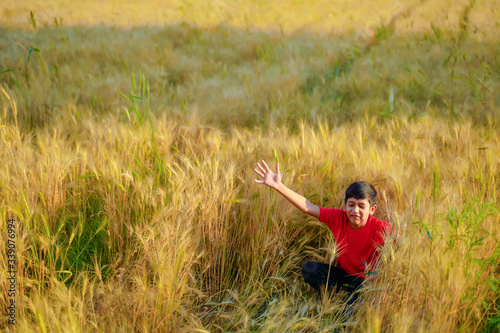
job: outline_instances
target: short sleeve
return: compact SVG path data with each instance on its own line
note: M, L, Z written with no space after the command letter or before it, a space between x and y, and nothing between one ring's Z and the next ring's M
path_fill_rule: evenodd
M342 222L342 218L344 213L343 210L332 208L333 209L328 209L320 207L320 214L319 221L324 223L332 230L335 228L332 228Z

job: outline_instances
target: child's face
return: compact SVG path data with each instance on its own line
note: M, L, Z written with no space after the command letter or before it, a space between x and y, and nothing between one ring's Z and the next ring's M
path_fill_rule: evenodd
M369 216L373 215L377 207L376 205L370 207L370 203L368 199L361 199L349 198L344 204L344 211L346 212L349 222L350 226L354 229L359 229L363 227L367 223Z

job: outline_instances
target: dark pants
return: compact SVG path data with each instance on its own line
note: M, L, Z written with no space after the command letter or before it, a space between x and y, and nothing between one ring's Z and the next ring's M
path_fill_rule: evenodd
M345 290L350 296L348 304L352 304L358 297L357 289L361 286L363 279L348 274L347 272L340 268L326 264L311 261L307 261L303 266L302 271L302 275L306 283L310 285L319 292L321 287L328 285L328 289L335 289L336 291Z

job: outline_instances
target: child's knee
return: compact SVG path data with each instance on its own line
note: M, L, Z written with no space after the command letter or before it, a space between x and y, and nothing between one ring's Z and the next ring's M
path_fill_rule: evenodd
M317 269L318 263L311 261L307 261L302 267L302 273L303 277L305 274L311 274L315 273Z
M307 261L302 267L302 276L305 282L316 285L322 282L324 283L324 279L321 273L321 268L319 263L312 261Z

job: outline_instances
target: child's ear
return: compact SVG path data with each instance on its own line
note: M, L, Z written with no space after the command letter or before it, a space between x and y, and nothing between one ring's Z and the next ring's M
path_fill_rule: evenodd
M369 214L372 215L373 215L377 208L377 205L373 205L375 206L370 207L370 211Z

